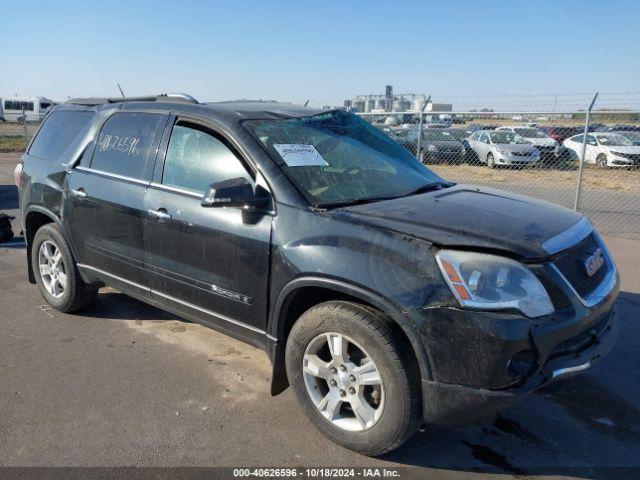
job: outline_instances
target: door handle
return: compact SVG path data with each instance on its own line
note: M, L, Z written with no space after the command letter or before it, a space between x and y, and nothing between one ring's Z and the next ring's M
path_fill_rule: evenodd
M153 217L159 220L163 221L167 221L171 219L173 217L163 208L156 210L148 210L148 214Z
M78 198L85 198L87 195L83 187L78 189L72 189L71 191L72 195Z

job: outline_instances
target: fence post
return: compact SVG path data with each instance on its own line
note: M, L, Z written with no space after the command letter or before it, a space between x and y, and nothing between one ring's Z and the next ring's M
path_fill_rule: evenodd
M427 106L431 98L430 94L421 109L419 113L418 134L417 138L416 157L419 162L420 160L421 146L423 123L424 113L423 113Z
M575 198L573 211L577 211L579 204L580 199L582 178L584 166L586 151L587 138L589 131L590 117L591 111L595 103L598 96L598 92L596 92L587 110L586 115L585 122L584 135L581 149L581 153L577 181Z
M23 107L22 112L23 125L25 141L28 142L28 134L26 117L26 113L24 108Z

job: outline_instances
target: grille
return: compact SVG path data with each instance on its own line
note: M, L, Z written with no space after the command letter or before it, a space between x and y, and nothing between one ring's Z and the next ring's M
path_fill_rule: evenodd
M515 151L511 153L513 154L511 155L516 156L529 156L533 153L528 151L524 152Z
M609 266L607 261L602 265L594 275L590 277L587 273L586 268L584 263L586 259L595 253L598 248L602 248L599 242L592 233L583 240L579 245L560 254L554 261L556 266L579 295L583 298L588 297L603 281L607 273ZM606 258L606 254L603 248L602 255Z

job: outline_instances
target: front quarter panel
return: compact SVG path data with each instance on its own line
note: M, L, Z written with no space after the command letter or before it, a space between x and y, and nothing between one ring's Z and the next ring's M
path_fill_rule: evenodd
M373 292L403 310L417 309L427 304L450 304L452 297L441 276L435 260L434 248L430 243L394 231L375 228L349 220L341 220L338 212L315 212L282 205L278 207L278 215L274 222L273 249L272 291L276 295L290 281L298 277L315 276L341 280Z

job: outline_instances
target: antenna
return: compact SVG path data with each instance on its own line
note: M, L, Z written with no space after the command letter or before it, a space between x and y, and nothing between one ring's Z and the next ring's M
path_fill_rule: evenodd
M309 101L309 99L305 102L304 107L306 107L308 105Z
M121 94L122 98L125 98L125 95L122 88L118 82L117 85L117 86Z

